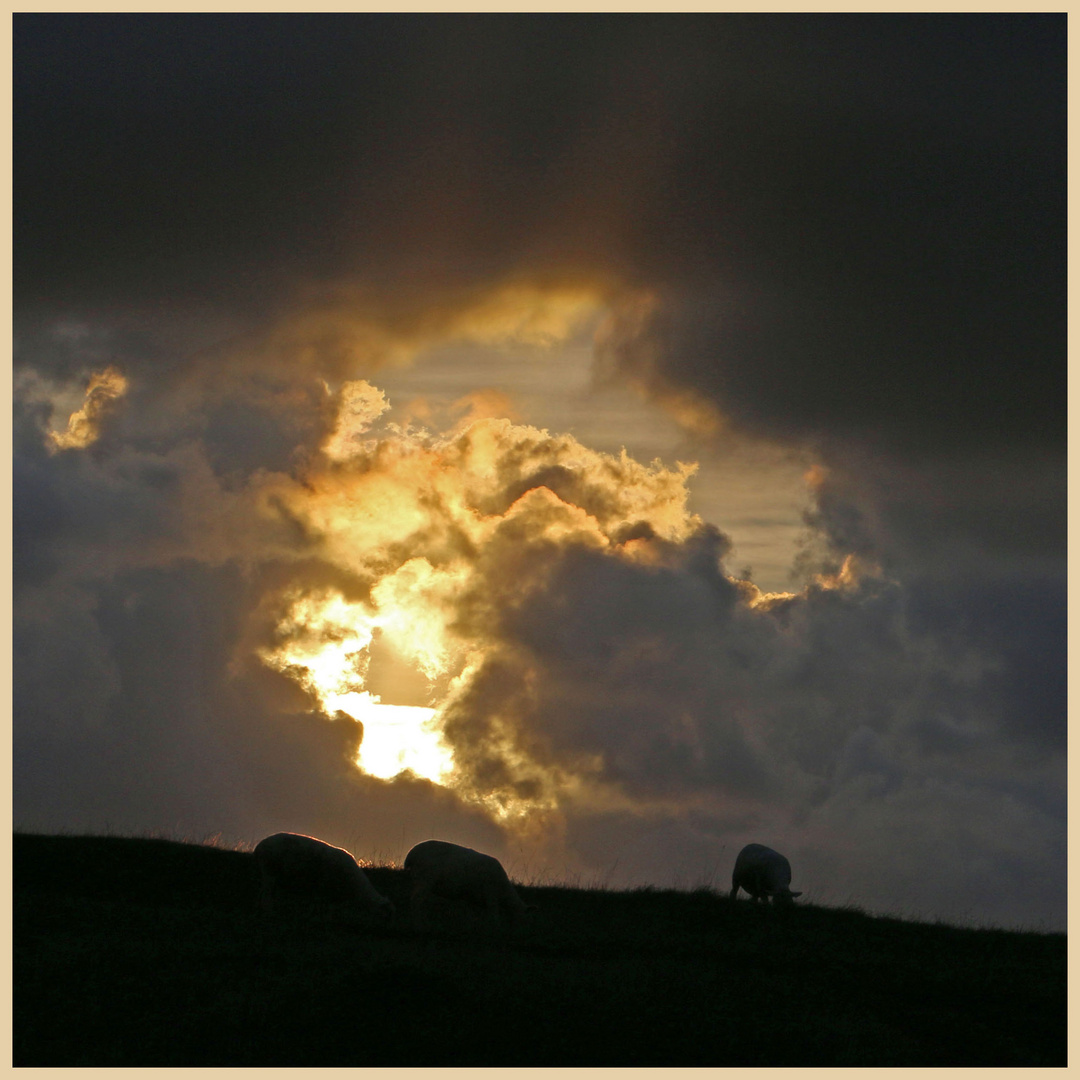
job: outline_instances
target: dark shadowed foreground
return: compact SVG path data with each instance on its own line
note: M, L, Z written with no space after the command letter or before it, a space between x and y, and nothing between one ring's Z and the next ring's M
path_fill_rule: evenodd
M14 1066L1065 1066L1066 1062L1066 936L921 924L805 905L779 912L711 893L522 887L522 898L541 907L528 924L512 932L446 922L421 935L403 917L390 926L365 926L338 910L321 908L267 921L259 916L253 858L248 854L163 840L19 835L14 836ZM371 882L407 912L407 883L399 870L373 869Z

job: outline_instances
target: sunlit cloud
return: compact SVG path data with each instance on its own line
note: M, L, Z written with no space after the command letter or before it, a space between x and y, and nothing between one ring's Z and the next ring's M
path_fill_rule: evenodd
M671 814L677 807L744 808L777 789L766 745L786 735L786 705L764 681L776 677L778 655L810 650L817 598L832 591L860 604L862 588L880 575L867 561L848 557L834 573L817 575L802 591L768 592L723 570L729 541L687 508L695 463L643 465L626 453L602 454L567 436L493 416L462 420L441 434L397 422L391 402L372 383L358 380L340 388L330 437L296 476L262 475L251 482L266 514L283 514L301 530L303 557L315 557L344 576L341 587L289 585L278 598L272 641L258 649L263 662L299 683L326 716L350 717L364 729L355 764L367 775L387 780L406 772L438 784L512 831L558 833L571 813ZM392 683L374 693L369 677L376 636L429 688L426 702L395 700Z
M641 465L624 452L617 456L595 452L572 438L492 416L460 423L444 436L400 426L382 393L368 382L350 382L338 393L337 418L324 448L325 467L314 458L301 477L265 476L257 481L263 506L284 508L322 558L364 585L365 599L348 599L338 590L289 588L282 595L272 643L259 649L263 662L298 682L328 715L344 713L364 725L357 765L368 774L388 779L404 769L449 787L505 822L556 809L560 799L579 792L588 767L584 758L569 768L529 747L517 716L487 716L482 762L468 743L446 735L445 718L462 712L505 649L503 620L540 593L567 552L589 550L631 566L662 565L664 545L683 543L703 526L686 506L693 465ZM365 682L375 633L432 686L430 706L405 706L374 696Z
M407 293L391 298L361 286L337 285L323 293L302 296L296 312L281 316L268 331L232 351L229 377L241 372L306 371L317 377L329 373L345 381L362 372L371 373L408 364L422 350L438 344L469 343L482 346L513 344L553 349L601 318L609 289L583 280L580 284L546 283L524 280L492 287L411 298ZM205 365L201 376L212 384L223 376L219 363Z
M49 431L47 436L51 450L83 449L93 444L99 438L101 422L114 402L126 394L129 382L115 366L110 366L91 376L82 406L69 416L65 431Z
M384 394L364 380L345 382L340 391L337 423L321 447L323 451L331 460L342 461L363 452L356 442L389 407Z

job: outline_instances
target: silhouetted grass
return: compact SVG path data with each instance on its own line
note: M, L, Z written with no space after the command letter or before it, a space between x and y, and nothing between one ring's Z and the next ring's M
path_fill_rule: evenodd
M14 837L14 1065L19 1066L1060 1066L1066 1065L1066 935L963 929L802 905L777 912L708 892L521 887L522 896L541 908L519 931L490 933L445 922L432 932L416 933L405 918L390 926L365 926L329 908L262 919L251 854L163 840L20 835ZM407 911L402 871L377 867L368 873L376 886Z

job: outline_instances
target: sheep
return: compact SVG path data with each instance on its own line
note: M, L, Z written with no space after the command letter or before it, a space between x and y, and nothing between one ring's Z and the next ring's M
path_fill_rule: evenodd
M744 889L755 901L766 902L771 898L773 904L789 905L802 892L790 890L791 868L788 859L779 853L761 844L747 844L739 854L733 868L731 899L736 899L739 889Z
M263 911L270 915L284 896L297 894L329 901L344 899L363 914L389 920L394 914L394 904L374 888L351 853L309 836L292 833L278 833L262 839L253 851L261 880L261 900Z
M505 870L497 859L469 848L438 840L427 840L416 845L408 853L403 864L411 882L410 906L415 924L420 925L424 919L432 898L440 898L454 903L460 910L463 905L483 907L490 923L497 924L500 920L500 913L505 914L514 926L526 912L535 910L535 906L524 903L510 882Z

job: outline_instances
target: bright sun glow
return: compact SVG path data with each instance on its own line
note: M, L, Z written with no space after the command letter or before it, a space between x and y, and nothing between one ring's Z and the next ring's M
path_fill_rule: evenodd
M262 659L270 666L291 676L315 696L327 714L343 713L364 725L357 764L366 774L389 780L406 770L437 783L444 783L453 771L453 754L442 741L435 708L386 704L363 687L374 631L386 627L407 638L407 615L402 609L372 614L364 605L347 601L337 593L327 589L295 598L277 627L284 640L278 647L261 651ZM421 645L422 658L430 663L432 649L430 643ZM421 642L425 639L421 623Z
M365 692L353 692L346 694L329 694L325 701L327 709L342 711L362 723L364 735L356 763L365 773L383 779L390 779L407 770L438 783L444 783L453 771L453 754L441 741L436 721L437 712L432 708L383 704L376 697Z

